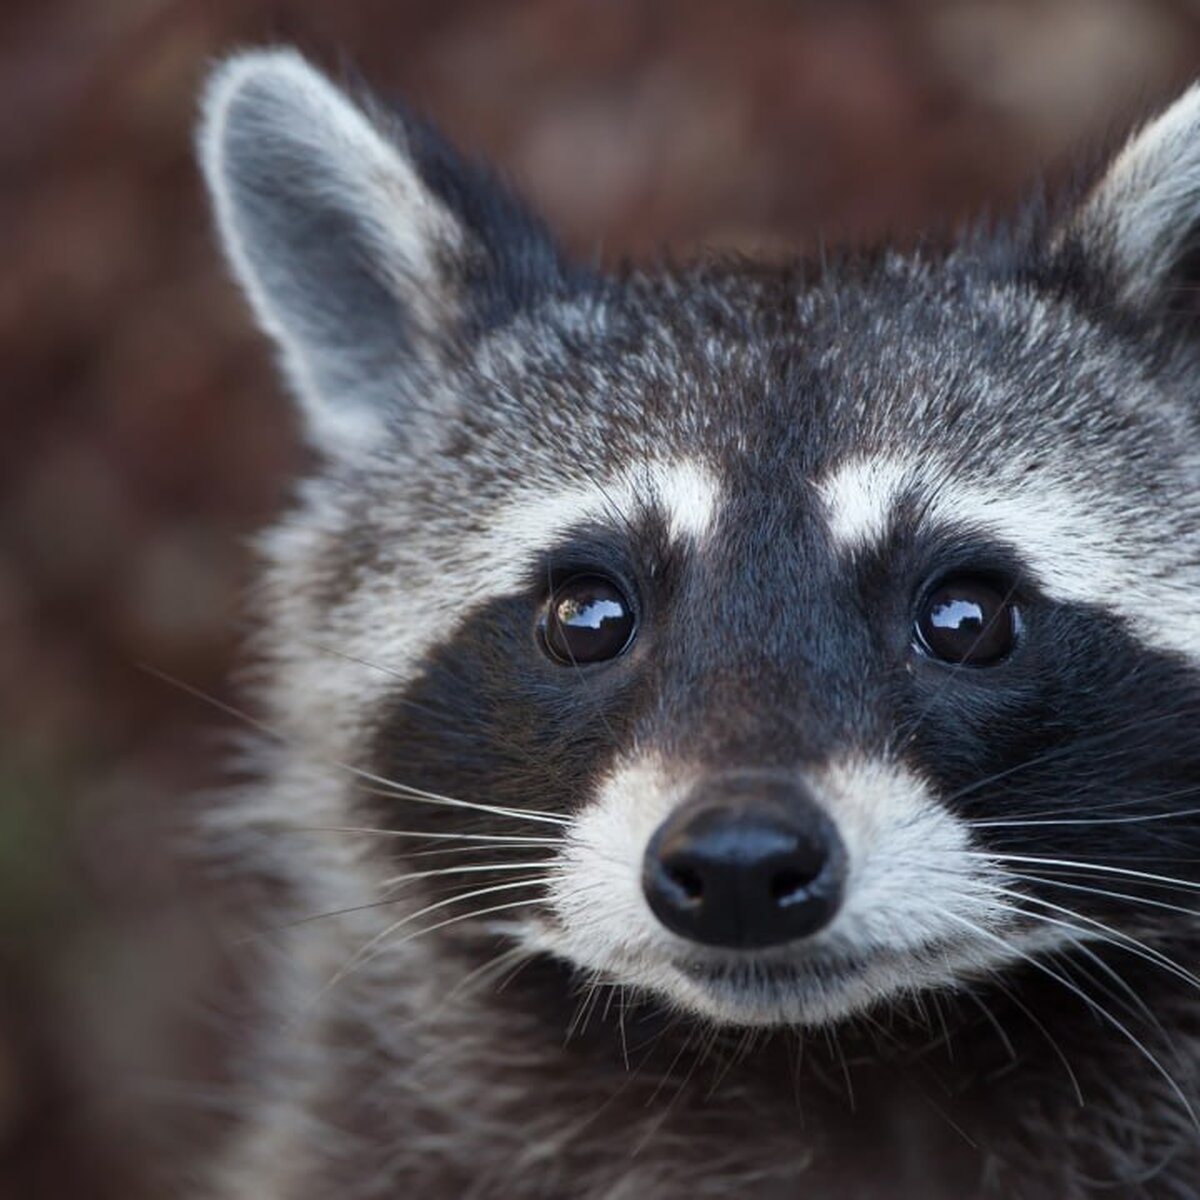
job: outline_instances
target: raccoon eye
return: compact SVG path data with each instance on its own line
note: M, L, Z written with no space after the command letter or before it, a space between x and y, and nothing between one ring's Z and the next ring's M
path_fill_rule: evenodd
M593 663L615 658L625 651L633 639L636 623L633 607L623 590L610 579L597 575L577 575L566 580L554 590L539 625L542 644L548 655L556 661L567 665Z
M915 638L918 648L934 658L950 663L975 666L988 666L999 662L1011 651L1019 631L1020 623L1019 612L1006 593L987 581L969 577L958 577L945 580L925 600L915 627Z

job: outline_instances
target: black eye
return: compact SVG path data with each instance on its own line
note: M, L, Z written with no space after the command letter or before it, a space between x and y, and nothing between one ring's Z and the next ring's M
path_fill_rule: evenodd
M620 655L632 642L636 625L634 610L624 591L611 580L599 575L578 575L568 579L554 590L540 624L542 643L549 656L563 664L587 664L611 659Z
M956 577L944 581L925 601L916 623L915 633L918 646L932 657L955 664L986 666L999 662L1011 651L1019 631L1019 613L1006 593L987 581L970 577Z

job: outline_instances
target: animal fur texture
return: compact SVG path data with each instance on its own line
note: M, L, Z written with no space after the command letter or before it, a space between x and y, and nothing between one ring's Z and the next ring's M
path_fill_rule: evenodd
M1200 221L1200 88L1142 129L1075 202L963 240L947 253L877 253L815 268L722 261L613 276L570 264L516 199L419 121L348 96L291 50L235 55L213 73L198 144L223 247L260 324L273 340L320 463L263 545L257 687L265 777L210 813L209 836L276 884L278 929L261 981L268 1010L245 1068L250 1114L210 1193L253 1200L505 1198L847 1200L1200 1196L1200 393L1194 252ZM793 839L763 894L767 830ZM699 877L677 856L703 842Z

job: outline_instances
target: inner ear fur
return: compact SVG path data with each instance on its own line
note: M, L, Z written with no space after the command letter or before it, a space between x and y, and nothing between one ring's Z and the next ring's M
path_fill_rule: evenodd
M438 366L443 352L566 283L569 276L540 224L485 171L463 160L426 123L349 96L292 49L264 49L236 55L216 67L205 91L198 140L199 155L224 251L263 329L272 337L318 444L332 437L376 438L384 425L402 421L404 402Z
M1065 239L1103 276L1119 303L1157 316L1197 310L1196 288L1200 281L1200 85L1194 85L1171 106L1135 133L1114 157L1064 230Z

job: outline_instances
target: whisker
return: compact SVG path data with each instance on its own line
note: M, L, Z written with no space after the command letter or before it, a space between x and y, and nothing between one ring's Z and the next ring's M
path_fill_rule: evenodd
M952 804L976 792L1024 771L1051 763L1060 757L1111 741L1115 742L1126 733L1142 734L1158 725L1178 720L1185 713L1171 712L1148 718L1140 718L1095 734L1072 739L997 772L974 781L953 792L946 798L945 803ZM1089 758L1093 767L1127 753L1128 748L1122 740L1108 753L1092 753Z
M407 873L381 880L380 886L385 889L392 889L407 883L435 878L459 875L521 869L532 869L552 864L553 860L544 859L537 861L474 864L445 867Z
M1128 1011L1135 1011L1152 1025L1162 1036L1165 1043L1170 1044L1170 1037L1153 1011L1138 992L1114 968L1082 942L1074 942L1071 947L1071 953L1081 953L1098 969L1102 971L1130 1000L1120 1001L1109 988L1104 988L1105 994L1111 996ZM1068 962L1063 965L1082 973L1079 962ZM1085 974L1085 979L1094 984L1095 979ZM1061 961L1062 956L1058 956L1055 961Z
M393 781L360 768L347 767L357 776L377 785L373 787L359 787L359 791L366 794L385 796L427 803L438 806L455 808L566 827L569 823L567 818L548 813L466 800L442 795Z
M847 1101L851 1113L855 1113L857 1109L856 1098L849 1066L841 1040L838 1035L836 1030L826 1027L824 1031L827 1045L839 1063L846 1093Z
M534 901L527 899L512 901L452 916L412 932L395 942L389 943L377 950L377 954L393 950L409 944L419 938L449 926L470 920L478 920L483 917L518 908L527 908Z
M562 843L556 838L546 838L522 835L499 835L472 833L432 832L356 826L289 826L280 827L284 832L313 832L355 834L393 838L411 838L435 841L472 842L493 843L499 845L533 845L558 846ZM431 853L454 853L454 847L428 852Z
M1052 877L1010 871L1006 873L1012 878L1027 882L1063 888L1083 893L1151 907L1195 917L1200 915L1200 909L1190 908L1151 898L1129 893L1114 891Z
M1030 966L1046 975L1072 993L1089 1008L1123 1035L1163 1079L1180 1102L1194 1125L1200 1130L1200 1121L1192 1105L1174 1078L1136 1035L1122 1022L1083 990L1079 985L1048 966L1033 955L1018 951L1018 956ZM944 909L942 914L964 926L975 935L997 943L1008 952L1012 951L1012 946L1002 938L950 909Z
M593 970L584 981L579 999L564 1035L564 1046L568 1043L575 1034L584 1032L590 1019L593 1006L601 985L602 975L601 970Z
M469 972L452 987L443 998L443 1003L448 1003L468 993L472 984L477 984L480 991L505 972L512 964L523 963L535 953L526 945L517 945L508 947Z
M627 1001L625 985L619 984L617 989L618 995L617 1005L618 1019L618 1033L623 1065L627 1076L630 1068L629 1050L626 1027Z
M1079 1079L1059 1042L1051 1033L1048 1028L1027 1004L1018 996L1016 992L993 974L990 978L990 985L998 989L1006 998L1031 1024L1041 1034L1064 1069L1079 1106L1085 1107L1085 1099ZM1013 1062L1017 1061L1014 1053Z
M966 856L988 860L993 863L1011 862L1122 876L1190 891L1200 891L1200 883L1124 867L1118 867L1076 860L1014 854L1002 852L963 851Z
M301 644L321 653L368 668L405 684L411 683L410 678L402 672L386 665L324 643L311 640L301 640ZM406 709L422 713L438 721L452 719L453 714L440 711L428 705L417 702L407 696L392 696L389 702L400 705ZM498 742L533 765L538 762L537 756L510 739L497 737Z
M1042 906L1100 930L1101 934L1093 934L1070 921L1064 921L1049 917L1042 913L1025 913L1030 917L1047 924L1065 928L1078 935L1098 937L1102 941L1148 961L1200 990L1200 978L1164 954L1129 935L1089 916L1039 897L1003 888L994 888L998 893Z
M359 966L365 965L386 952L396 950L424 936L453 925L518 908L526 907L534 901L528 899L508 902L452 916L410 933L397 941L374 948L373 952L362 957L365 947L355 956L358 961L349 963L336 974L320 991L315 998L317 1000ZM490 891L500 891L502 886L476 894L486 894Z
M983 1017L996 1033L1010 1061L1016 1063L1018 1059L1016 1049L1007 1033L991 1009L981 997L977 995L974 989L968 985L964 985L961 990L963 995L973 1002L980 1011Z
M950 1028L940 996L935 992L931 992L929 997L932 1008L933 1008L941 1030L942 1040L946 1048L947 1057L950 1062L954 1062L954 1054Z
M522 887L543 885L550 877L546 872L537 875L490 885L486 887L444 898L424 906L415 913L409 914L392 923L374 935L358 949L322 990L322 994L335 985L361 962L367 959L373 949L385 942L397 931L431 913L455 904ZM394 900L380 903L394 903Z
M1110 817L1051 818L976 820L965 822L972 828L1024 828L1046 826L1089 826L1096 825L1145 824L1168 820L1176 820L1200 816L1200 808L1188 809ZM1196 794L1200 789L1192 787L1177 793L1170 793L1152 798L1154 803L1160 803L1186 795Z
M401 896L393 896L380 899L323 911L307 915L274 925L249 936L246 940L252 941L269 935L321 921L365 911L382 908L402 902L406 898ZM551 871L537 877L537 882L547 882L555 877ZM465 899L469 896L447 898L441 903L450 903L457 899Z
M322 763L366 781L382 789L362 788L364 792L420 801L447 807L461 808L519 819L564 826L569 824L568 819L543 812L463 800L445 796L391 780L378 774L336 759L323 759ZM137 663L139 669L263 733L281 745L288 745L290 740L284 733L250 714L146 663Z

